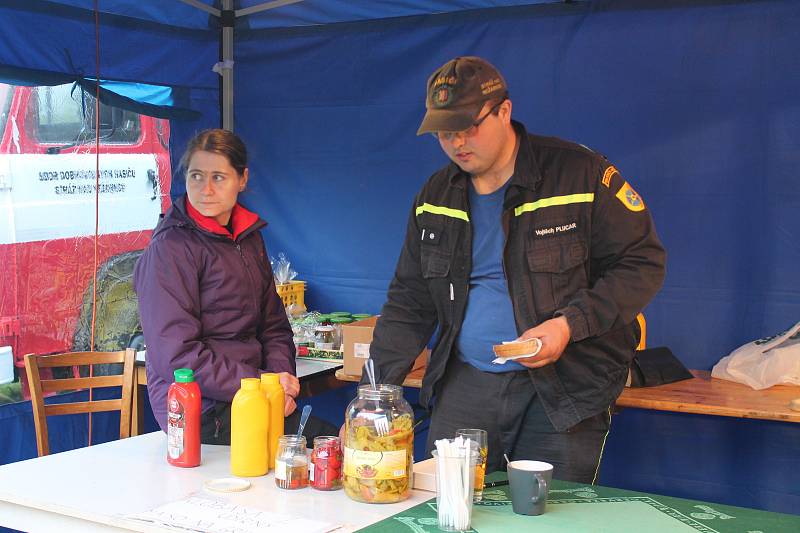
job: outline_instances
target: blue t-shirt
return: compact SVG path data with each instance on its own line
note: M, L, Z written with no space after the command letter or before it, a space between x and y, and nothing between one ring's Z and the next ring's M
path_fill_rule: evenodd
M477 193L470 180L469 196L470 206L470 219L472 226L472 267L466 312L457 342L458 353L461 360L481 370L496 373L523 370L527 368L513 361L500 365L491 363L494 357L492 345L518 338L512 304L502 266L504 238L502 227L502 215L505 193L511 180L509 179L501 188L489 194L482 195Z

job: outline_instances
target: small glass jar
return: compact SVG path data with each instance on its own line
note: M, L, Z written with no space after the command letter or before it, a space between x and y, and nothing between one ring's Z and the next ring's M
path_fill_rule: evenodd
M369 385L359 385L358 395L349 405L345 414L345 432L343 474L343 484L346 494L355 501L371 503L394 503L407 499L410 495L413 458L413 436L414 416L409 403L404 399L402 386L379 384L376 390Z
M313 489L326 491L337 490L342 487L341 476L341 469L343 456L339 437L333 436L320 436L314 438L314 446L311 458L310 473L310 483Z
M337 350L341 349L342 345L343 337L343 333L342 326L351 323L353 320L349 317L340 316L336 316L331 318L331 324L335 331L334 340L334 347L333 349Z
M334 326L328 325L320 325L315 328L315 348L319 349L332 350L336 342L336 332Z
M279 488L292 490L304 488L308 485L308 460L306 448L306 440L305 436L293 435L284 435L279 438L275 464L275 480L276 484Z

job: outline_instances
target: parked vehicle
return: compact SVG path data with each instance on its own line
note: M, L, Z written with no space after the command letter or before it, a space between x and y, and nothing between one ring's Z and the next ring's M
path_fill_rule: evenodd
M101 104L99 108L99 147L96 139L95 98L75 85L29 87L0 84L0 347L10 346L18 373L23 366L24 354L71 350L84 296L95 275L95 212L98 216L97 269L110 258L146 247L159 215L168 207L171 170L169 151L169 122ZM95 179L99 152L99 184Z

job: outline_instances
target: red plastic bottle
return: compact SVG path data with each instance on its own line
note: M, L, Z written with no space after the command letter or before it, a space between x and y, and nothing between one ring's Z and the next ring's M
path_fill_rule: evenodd
M181 467L195 467L200 465L201 394L191 369L182 368L174 371L175 382L170 385L168 392L168 411L167 426L168 442L167 459L170 464Z

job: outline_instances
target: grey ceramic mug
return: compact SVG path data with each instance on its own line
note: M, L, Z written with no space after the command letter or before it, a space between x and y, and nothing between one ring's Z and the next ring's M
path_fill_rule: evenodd
M526 460L518 460L509 462L507 468L512 500L512 508L515 513L525 515L540 515L544 513L550 484L552 479L553 466L546 462Z

